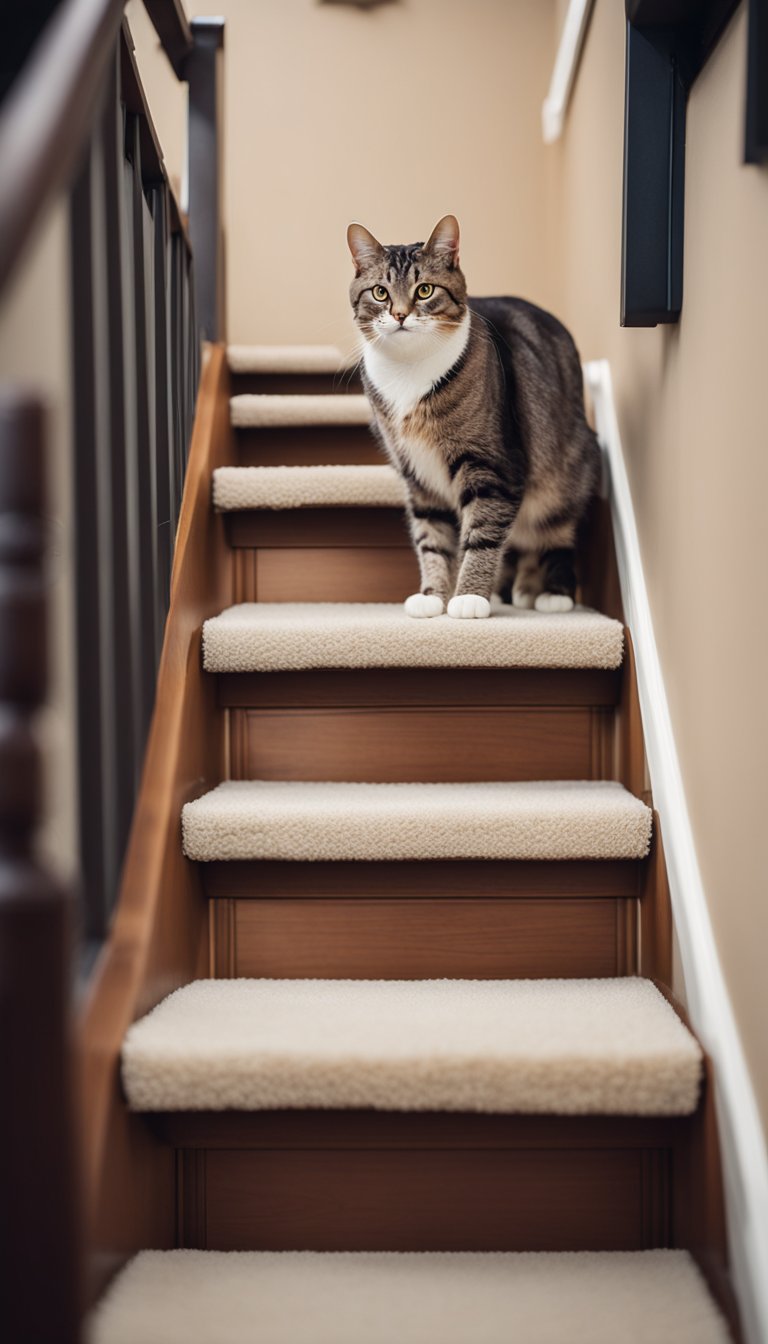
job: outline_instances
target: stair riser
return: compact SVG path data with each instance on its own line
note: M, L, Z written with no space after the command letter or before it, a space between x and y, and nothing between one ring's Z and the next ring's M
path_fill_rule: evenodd
M232 779L365 781L371 782L596 779L611 777L613 715L610 710L574 708L494 708L486 709L313 709L281 710L237 709L230 712L231 775Z
M234 429L238 465L248 466L291 465L336 465L383 464L386 459L367 426L352 425L336 426L297 426L254 428L238 428Z
M330 861L308 862L242 860L200 863L203 889L210 899L392 899L494 899L632 899L638 897L646 862L631 860L476 861L472 860L370 861Z
M420 588L417 560L410 546L335 546L264 547L257 549L236 549L233 602L403 602L406 597Z
M514 1149L284 1150L188 1150L181 1153L180 1176L179 1245L214 1250L475 1250L639 1250L670 1245L672 1150L649 1148L579 1150L535 1147Z
M353 505L342 507L305 507L286 509L247 509L234 511L226 515L225 523L228 540L236 548L271 549L276 547L366 548L371 546L399 549L411 547L405 516L400 508L358 506Z
M331 670L315 669L292 671L219 674L216 681L219 706L249 709L288 709L324 708L336 710L391 707L401 709L451 707L472 708L542 706L614 707L618 702L621 683L621 670L577 669L368 668Z
M636 903L632 900L591 899L473 900L416 899L220 900L211 903L212 974L219 977L313 978L511 978L616 976L636 973Z
M332 373L299 374L295 373L231 373L231 395L249 394L268 395L316 395L321 394L337 395L346 394L361 395L363 390L359 375L346 372Z

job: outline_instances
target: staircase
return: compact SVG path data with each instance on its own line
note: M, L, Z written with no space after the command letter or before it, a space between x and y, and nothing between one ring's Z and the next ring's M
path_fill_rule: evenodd
M224 741L222 778L187 788L178 843L198 870L209 912L208 971L168 995L128 1029L121 1069L127 1106L176 1157L176 1249L145 1249L117 1277L91 1318L92 1344L194 1344L479 1341L712 1344L729 1339L727 1290L710 1246L722 1237L710 1091L701 1050L671 995L671 929L661 839L645 785L630 641L622 627L606 520L598 505L585 544L584 608L562 616L500 609L489 622L410 621L401 602L419 583L404 523L400 483L372 443L366 399L334 349L231 348L231 460L213 471L212 508L224 514L232 561L231 605L203 623L200 657L214 689L207 722Z

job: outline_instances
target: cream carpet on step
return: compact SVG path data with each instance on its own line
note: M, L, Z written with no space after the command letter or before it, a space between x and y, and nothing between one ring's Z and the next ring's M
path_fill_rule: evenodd
M651 810L617 783L598 781L442 783L357 783L270 781L227 781L182 808L183 851L190 858L203 861L244 859L325 860L440 859L451 858L502 859L641 858L648 852L651 830Z
M336 374L345 366L344 357L338 347L331 345L236 345L229 345L227 353L229 368L234 374Z
M231 422L235 427L262 427L340 425L368 425L371 419L370 404L363 394L289 394L283 395L241 394L230 398Z
M329 668L409 667L434 668L618 668L623 658L623 629L621 623L582 607L559 615L496 605L490 619L481 621L454 620L447 616L418 621L407 616L401 604L287 603L247 603L231 607L203 624L203 665L210 672L251 672Z
M254 509L284 510L305 507L358 506L403 508L405 493L401 479L391 466L383 465L315 465L311 466L227 467L216 469L213 474L213 502L216 509L223 511Z
M509 1113L670 1115L689 1114L696 1108L701 1067L700 1047L652 983L638 978L583 980L201 980L177 990L129 1029L123 1047L123 1081L130 1106L139 1111L298 1108L367 1108L403 1111L438 1110Z
M692 1258L684 1251L544 1253L412 1253L212 1252L185 1250L143 1252L130 1262L114 1282L91 1319L87 1344L727 1344L730 1336Z

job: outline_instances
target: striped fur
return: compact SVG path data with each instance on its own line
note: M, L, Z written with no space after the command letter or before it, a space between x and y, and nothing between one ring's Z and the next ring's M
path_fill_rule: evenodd
M365 340L362 367L365 387L374 409L374 427L388 455L407 483L410 530L420 563L422 600L409 599L410 614L435 615L447 607L450 615L488 615L493 592L520 605L563 611L572 605L576 584L573 553L578 525L597 483L599 456L595 435L586 422L579 356L570 334L552 315L522 300L511 298L468 299L458 256L458 223L448 215L436 227L427 243L383 247L362 225L351 225L347 235L357 271L349 291L355 320ZM418 297L422 285L434 286L431 293Z

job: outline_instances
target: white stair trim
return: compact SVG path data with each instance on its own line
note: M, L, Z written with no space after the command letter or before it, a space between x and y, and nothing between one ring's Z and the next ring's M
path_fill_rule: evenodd
M548 144L558 139L562 133L566 113L578 67L594 0L571 0L565 16L548 93L542 105L542 131L544 142Z
M645 744L655 804L661 819L675 928L679 945L689 1013L694 1028L713 1061L731 1256L748 1344L764 1344L768 1337L768 1157L757 1103L718 953L697 856L658 653L629 484L625 466L608 360L587 363L585 374L594 404L598 434L604 453L624 611L634 644Z

